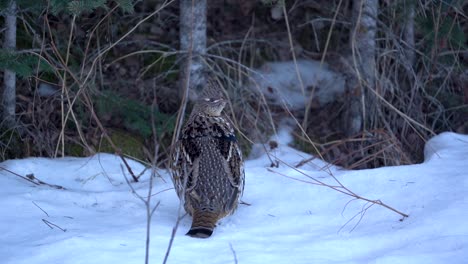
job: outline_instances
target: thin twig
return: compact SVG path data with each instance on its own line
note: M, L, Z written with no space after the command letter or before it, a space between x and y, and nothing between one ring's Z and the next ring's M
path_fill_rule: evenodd
M324 49L321 60L320 65L323 65L325 58L327 54L328 49L330 42L331 36L334 28L335 22L336 24L338 14L340 10L341 5L343 1L344 0L340 0L337 7L333 18L331 21L330 29L329 30L324 48Z
M44 210L38 205L33 201L31 202L43 212L45 213L47 217L49 217L48 213Z
M45 219L42 219L42 220L50 229L54 229L55 226L57 228L64 232L68 231L67 230L62 228L59 226Z
M236 252L233 247L231 242L230 244L229 242L230 249L233 255L234 259L234 263L237 264L238 262Z
M352 217L341 227L340 228L337 232L338 233L348 224L354 219L358 216L360 216L357 222L350 231L350 232L354 231L354 230L359 224L362 220L364 216L368 209L374 205L376 204L368 202L363 205L363 209L359 212L357 213ZM366 206L367 205L369 206Z

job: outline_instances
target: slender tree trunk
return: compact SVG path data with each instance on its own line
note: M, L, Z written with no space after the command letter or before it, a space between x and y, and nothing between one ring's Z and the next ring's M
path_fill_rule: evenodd
M191 63L186 59L181 70L181 77L182 83L185 83L186 78L190 78L189 88L193 91L197 92L201 91L205 81L204 70L206 67L202 57L206 54L206 24L207 0L180 0L180 45L181 50L186 51L193 56L187 56L185 57L191 59ZM184 94L182 91L180 94Z
M4 83L2 101L1 100L3 115L4 125L11 128L15 126L15 117L16 95L16 73L10 70L4 70ZM12 0L8 5L5 16L5 27L6 27L4 43L3 48L9 51L14 52L16 48L16 11L17 9L16 2Z
M363 129L369 128L375 120L376 114L377 100L372 90L375 90L375 82L376 64L375 60L376 48L376 43L375 39L376 35L378 10L378 0L354 0L352 12L353 26L350 37L352 52L352 59L358 82L350 93L350 101L348 105L347 126L346 134L353 135L359 132Z
M415 39L414 35L415 29L415 3L412 2L414 1L410 1L407 8L408 15L405 27L404 34L404 39L406 43L407 46L405 48L405 54L407 58L408 63L410 66L414 66L415 60Z

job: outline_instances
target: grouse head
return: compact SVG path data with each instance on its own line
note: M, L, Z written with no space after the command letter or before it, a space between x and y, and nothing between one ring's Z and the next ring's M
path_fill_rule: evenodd
M198 103L200 111L201 111L205 114L211 116L220 116L222 111L224 108L226 104L226 100L222 97L217 96L215 97L204 97L200 99Z
M200 111L207 115L212 116L220 116L222 111L226 105L227 102L222 92L222 89L216 81L217 80L209 79L206 85L203 90L201 95L197 102L198 107Z

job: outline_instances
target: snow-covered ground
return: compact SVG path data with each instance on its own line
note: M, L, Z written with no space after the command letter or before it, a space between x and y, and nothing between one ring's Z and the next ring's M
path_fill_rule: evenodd
M376 204L361 214L369 204L325 187L295 180L287 177L310 181L304 174L331 184L334 180L321 168L327 164L317 160L300 167L298 171L283 164L278 168L269 168L270 162L266 155L246 162L246 183L243 201L251 205L241 205L235 214L222 220L210 239L195 239L184 235L190 226L190 217L185 217L178 228L168 263L282 263L468 263L468 136L445 132L430 140L426 145L425 162L421 164L356 171L349 171L331 167L332 174L354 193L370 199L377 199L410 216L400 222L401 215ZM4 170L0 170L0 263L28 264L51 263L88 263L113 264L144 263L146 224L145 205L133 195L122 174L121 161L114 155L100 154L87 158L67 158L55 159L33 158L2 162L0 166L23 176L30 174L45 182L63 186L67 190L60 190L45 186L36 186ZM169 174L159 170L160 177L155 180L154 189L153 204L160 202L152 221L150 263L162 263L177 216L179 203L172 186ZM286 146L288 135L280 135L280 146L274 154L282 161L294 165L310 156ZM131 183L138 193L145 195L149 184L149 171L139 183ZM128 161L136 172L143 171L143 165Z

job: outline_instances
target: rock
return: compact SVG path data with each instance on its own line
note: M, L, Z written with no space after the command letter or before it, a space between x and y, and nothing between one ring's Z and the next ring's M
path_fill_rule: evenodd
M272 7L270 11L271 17L275 20L279 20L283 18L283 11L282 6L281 6L278 4L273 7Z
M285 102L290 110L295 111L305 109L308 103L312 103L310 99L312 93L313 108L337 100L345 91L345 77L337 72L332 71L325 62L322 66L319 61L311 60L298 60L297 63L299 72L303 82L303 89L298 78L295 65L293 61L277 62L269 62L264 65L252 75L253 80L250 86L253 91L261 91L269 101L270 103L281 107Z
M50 97L59 93L60 91L60 87L58 86L47 83L41 82L38 87L37 92L39 96L44 97Z

